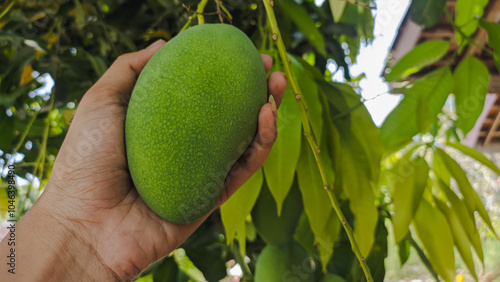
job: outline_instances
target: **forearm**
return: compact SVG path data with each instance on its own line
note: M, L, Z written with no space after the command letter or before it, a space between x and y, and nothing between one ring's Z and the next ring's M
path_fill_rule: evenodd
M77 234L74 228L68 228L68 223L50 214L41 201L35 205L14 228L15 240L9 241L10 231L0 244L0 278L5 277L7 281L111 281L116 280L112 272L105 267L91 245L83 239L83 234ZM15 256L14 264L9 264L12 260L8 256L12 256L13 252Z

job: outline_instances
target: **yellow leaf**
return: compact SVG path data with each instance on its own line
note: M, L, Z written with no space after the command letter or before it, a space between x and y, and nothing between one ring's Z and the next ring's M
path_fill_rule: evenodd
M28 64L30 65L25 66L22 72L21 77L20 84L21 86L25 85L31 81L33 80L32 72L33 74L33 68L31 64Z

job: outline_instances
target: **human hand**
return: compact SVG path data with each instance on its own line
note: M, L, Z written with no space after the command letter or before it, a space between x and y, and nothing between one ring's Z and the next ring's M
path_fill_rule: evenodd
M15 277L20 280L47 279L68 280L131 280L150 264L167 255L177 247L205 220L208 215L192 223L180 225L163 220L147 207L133 186L128 170L125 152L124 125L128 101L138 75L155 52L163 46L164 41L157 41L146 49L119 57L104 75L83 97L56 160L48 185L40 198L18 225L19 260L22 261ZM276 110L270 102L260 109L257 137L230 172L215 210L263 165L276 138ZM279 107L286 86L286 79L282 73L274 72L268 78L268 90ZM268 55L261 55L267 72L271 69L272 60ZM4 239L0 248L7 248Z

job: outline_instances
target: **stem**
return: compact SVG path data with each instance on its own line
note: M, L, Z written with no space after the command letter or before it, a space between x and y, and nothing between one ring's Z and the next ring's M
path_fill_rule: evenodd
M347 234L353 250L362 268L368 282L374 281L364 258L361 253L354 238L353 230L345 218L340 208L340 206L333 192L333 183L329 183L321 157L319 148L314 139L307 114L307 108L299 93L299 89L291 70L291 62L281 37L274 12L272 7L271 0L263 0L272 32L272 38L276 43L285 71L285 74L289 81L297 102L301 114L301 118L303 126L304 134L313 152L322 178L323 184L326 189L331 202L332 206L340 220Z
M220 5L220 7L224 12L227 16L230 22L232 23L232 20L233 18L231 14L225 6L224 6L222 1L219 1Z
M202 0L198 5L196 13L197 13L198 17L198 23L200 24L204 24L205 22L203 14L204 10L205 7L208 1L209 0Z
M2 19L10 10L14 4L15 4L16 0L12 0L4 3L5 4L1 6L0 19Z
M432 265L421 248L420 248L416 242L412 237L409 231L406 237L414 248L415 248L420 258L435 280L438 282L440 281L438 275L432 266Z
M244 281L253 281L254 279L253 274L252 274L248 265L245 261L244 256L241 254L238 242L233 242L233 252L235 261L239 264L241 268L243 273L243 277L246 278Z

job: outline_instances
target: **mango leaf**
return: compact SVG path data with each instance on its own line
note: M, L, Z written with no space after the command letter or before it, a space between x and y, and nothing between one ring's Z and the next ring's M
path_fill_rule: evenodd
M494 49L494 53L493 55L497 69L500 70L500 24L487 21L483 19L481 19L479 23L480 27L487 31L488 35L488 45L492 47Z
M406 239L404 239L398 243L398 248L399 252L398 252L400 260L400 263L401 267L406 263L410 255L411 249L411 245L410 241L405 238Z
M296 227L294 235L294 240L301 244L308 252L311 255L313 255L314 249L314 245L315 241L314 234L311 229L308 217L305 212L303 212Z
M488 69L481 60L471 56L468 56L458 65L453 74L454 86L454 90L457 118L457 127L461 129L465 136L474 126L476 121L483 109L488 89L490 78Z
M340 222L334 210L330 208L330 214L322 231L320 235L315 237L315 242L319 252L320 258L321 263L323 267L323 271L326 272L327 264L333 255L334 248L334 244L338 237L339 233L341 227Z
M135 282L154 282L152 273L147 275L143 276L136 279Z
M351 86L347 84L335 83L331 84L338 89L339 89L347 104L350 109L351 125L351 130L355 138L359 141L361 149L366 156L369 166L370 177L374 183L377 183L380 172L380 162L382 157L383 149L380 133L380 129L375 125L370 114L364 105L361 100L361 96L356 93Z
M324 188L323 182L313 153L304 137L302 141L301 149L301 153L297 167L297 174L299 186L302 194L303 204L306 215L307 214L311 228L316 238L320 236L324 229L332 208L327 192Z
M464 154L469 156L473 158L484 165L485 166L489 168L498 175L500 176L500 169L493 161L489 159L485 156L479 151L473 148L471 148L460 143L452 142L447 142L446 145L450 146Z
M340 19L344 11L347 1L341 0L329 0L330 8L331 8L332 16L335 22L338 22Z
M466 232L460 222L461 220L452 208L448 207L448 205L439 199L434 196L434 201L439 209L445 216L450 227L454 241L454 243L458 250L463 260L470 272L473 277L477 282L477 277L471 250L471 244L468 237Z
M421 202L413 221L414 228L423 246L427 252L429 260L436 271L445 281L454 281L455 267L455 263L453 245L453 239L451 231L447 221L443 214L437 209L430 204L427 200L423 199Z
M354 224L354 237L357 243L361 253L364 257L368 256L374 240L374 233L377 222L377 209L375 205L375 198L370 180L366 174L360 167L359 163L355 159L354 155L359 153L349 148L349 144L346 142L341 144L346 148L341 156L342 162L342 169L340 173L342 174L342 188L350 201L350 208L355 217Z
M385 80L389 82L405 79L410 75L419 71L423 67L431 64L437 61L446 54L450 45L450 41L440 40L431 40L418 45L401 58L391 69L390 73L385 75Z
M391 198L394 205L394 215L392 216L395 238L397 243L404 239L408 231L409 226L418 208L427 184L429 168L425 159L420 156L414 159L411 159L411 154L406 154L396 165L391 171L392 177L390 183L392 190Z
M409 10L410 15L412 20L416 23L425 27L429 27L434 25L440 19L446 4L446 0L413 0Z
M246 224L246 218L250 213L257 199L261 189L263 181L263 174L260 168L255 174L232 195L220 208L222 222L225 228L227 243L229 244L233 242L236 233L242 233L243 228ZM240 245L245 242L244 240Z
M266 177L266 181L271 192L276 201L278 210L278 215L280 215L283 202L291 187L295 174L296 165L300 155L302 130L300 113L294 96L289 86L288 86L283 97L282 102L278 111L278 119L277 123L278 135L277 139L263 167Z
M385 266L384 261L388 254L388 245L387 241L388 235L388 231L385 224L385 216L379 215L378 221L375 234L375 241L373 245L369 255L366 260L368 266L372 275L374 281L383 281L385 276Z
M318 30L315 24L305 9L299 4L293 0L279 0L280 5L279 6L282 11L294 22L302 33L320 54L324 57L326 57L325 43L322 34Z
M74 0L75 10L75 22L77 29L81 30L82 29L85 27L86 20L85 19L85 12L80 1L81 0Z
M481 240L473 218L471 218L467 209L463 201L451 190L449 186L439 179L438 182L438 186L442 192L443 191L451 205L454 211L460 219L460 223L466 232L469 239L476 252L477 255L484 265L484 257Z
M457 41L459 46L463 46L462 45L465 39L464 36L470 36L474 34L477 28L479 19L483 16L484 9L488 2L488 0L457 0L455 10L455 25L461 30L455 33Z
M403 99L393 111L388 116L381 127L381 132L382 142L386 150L386 154L391 153L401 148L411 142L413 136L422 132L422 123L429 125L437 120L437 116L441 111L452 88L452 76L449 67L444 67L430 73L419 79L413 85L413 87L409 88Z
M319 100L319 96L318 87L314 80L314 74L304 68L304 65L308 63L303 60L294 56L290 56L292 69L293 73L297 80L301 95L306 105L308 110L307 112L312 130L316 141L319 147L321 144L321 139L323 127L322 110L322 106Z
M481 217L488 226L493 233L497 236L492 224L489 216L486 210L477 193L473 188L468 179L466 174L459 164L445 152L439 148L435 148L436 155L440 157L445 165L452 176L456 181L463 196L465 204L472 218L474 211L477 211Z

